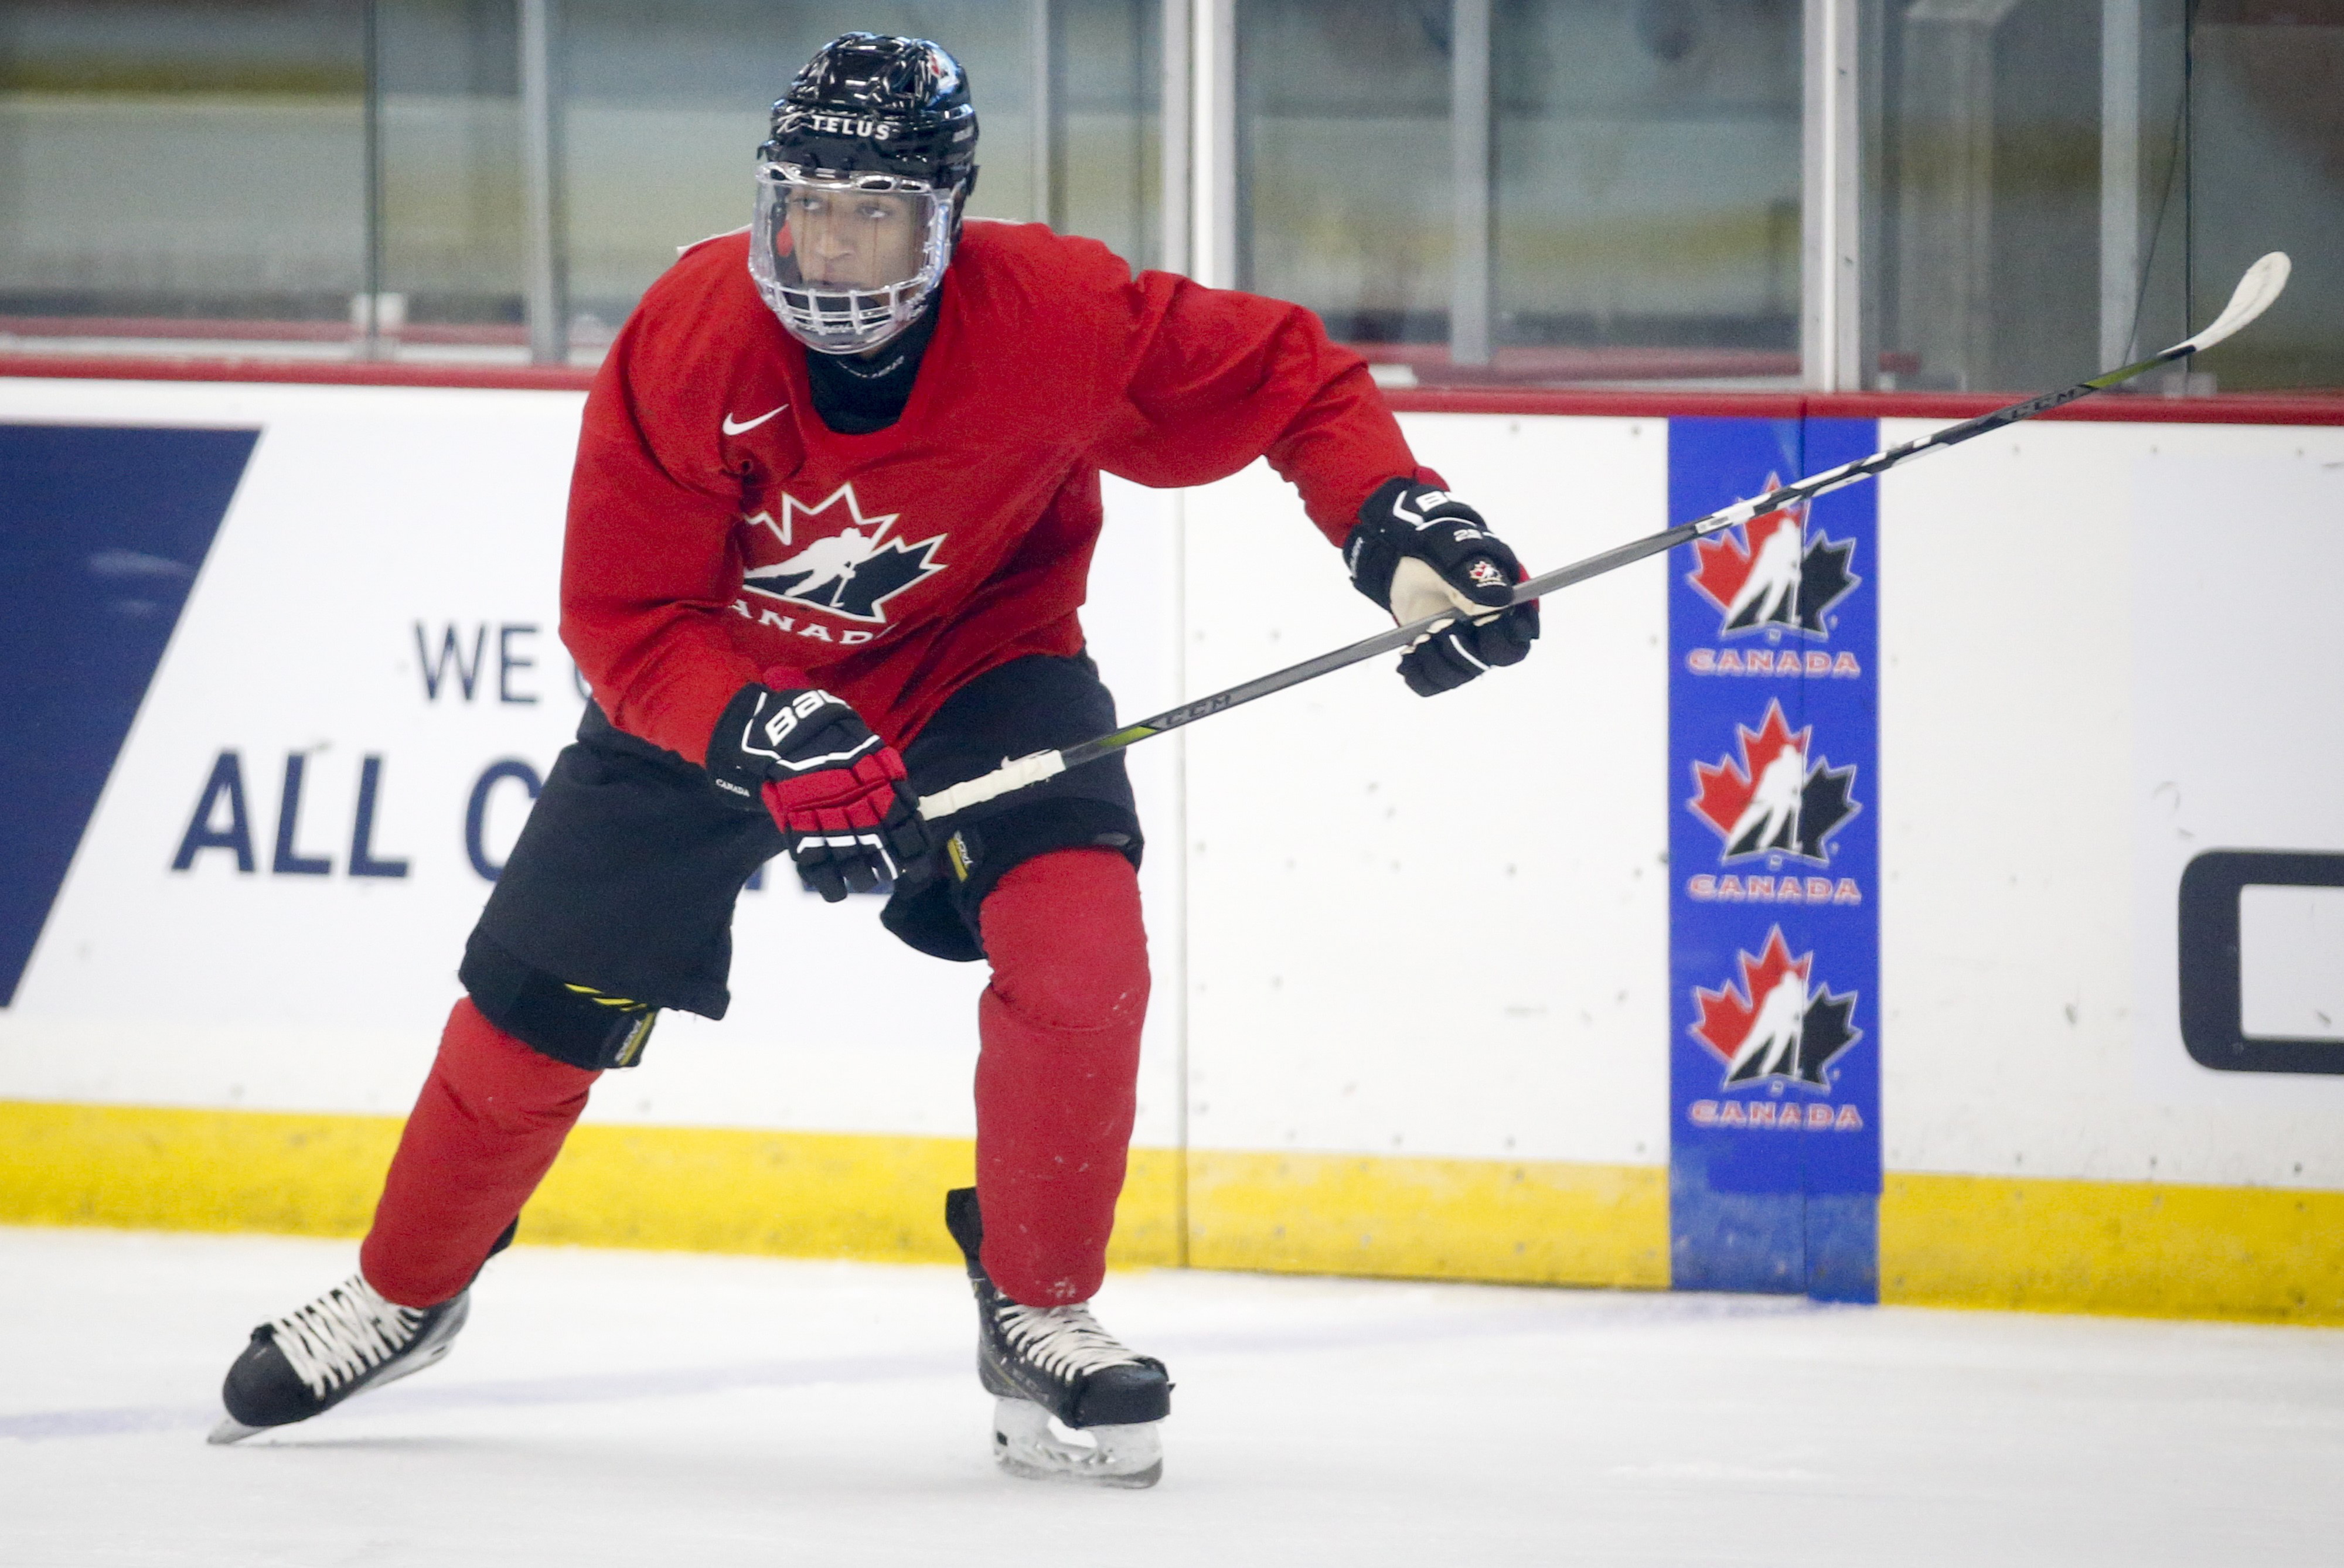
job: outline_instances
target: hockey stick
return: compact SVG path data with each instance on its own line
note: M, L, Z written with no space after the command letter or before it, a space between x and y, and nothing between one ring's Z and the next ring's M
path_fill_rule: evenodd
M2039 395L1810 477L1522 582L1513 592L1515 603L1546 595L1729 527L1853 484L1916 458L2054 410L2224 341L2260 316L2284 289L2291 266L2286 254L2272 251L2248 268L2222 313L2204 330L2156 354L2057 391ZM1453 622L1455 614L1440 614L1410 622L1062 750L1007 760L996 770L921 798L919 814L931 821L1036 783L1152 737L1370 658L1404 648Z

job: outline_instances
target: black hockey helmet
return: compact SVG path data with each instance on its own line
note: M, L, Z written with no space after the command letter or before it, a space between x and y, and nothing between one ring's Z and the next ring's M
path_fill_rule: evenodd
M773 107L770 137L758 150L758 195L749 267L760 292L788 330L810 349L831 354L867 353L908 329L927 307L948 264L976 172L977 122L964 70L949 53L928 40L851 32L822 46Z
M770 139L759 149L759 162L789 165L825 176L880 173L923 182L933 188L963 190L975 182L978 126L965 73L956 59L940 46L924 39L854 32L836 37L815 53L772 109Z

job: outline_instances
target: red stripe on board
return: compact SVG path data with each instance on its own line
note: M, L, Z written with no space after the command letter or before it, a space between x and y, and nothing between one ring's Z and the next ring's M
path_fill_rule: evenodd
M1417 412L1648 418L1665 418L1671 415L1797 419L1806 411L1808 398L1799 392L1737 393L1652 390L1647 391L1419 388L1384 388L1387 403L1397 412Z
M1877 393L1857 394L1571 391L1552 389L1386 389L1386 399L1395 411L1631 418L1713 416L1753 418L1817 417L1951 420L1973 417L2009 405L2025 394ZM2344 425L2344 395L2238 393L2186 399L2106 392L2037 418L2141 423Z
M302 320L121 317L72 317L0 315L0 332L16 338L88 339L142 339L170 341L321 342L354 346L364 335L348 321L336 319ZM406 322L382 329L381 337L389 341L480 346L527 347L527 329L520 325Z
M590 389L595 372L590 369L551 366L475 367L443 365L227 358L220 359L0 355L0 377L302 384L581 391Z
M2344 395L2333 393L2220 393L2205 397L2172 397L2114 391L2096 395L2037 418L2139 423L2164 423L2344 425ZM1813 394L1806 399L1808 414L1817 417L1959 420L1974 417L2016 402L2027 394L1909 393Z
M1630 418L1695 417L1961 419L1993 410L2017 400L2016 395L1924 392L1843 394L1788 392L1622 391L1612 389L1390 388L1384 394L1394 411ZM458 365L222 358L0 355L0 377L458 388L582 391L591 387L593 370L569 367L470 367ZM2039 418L2147 423L2344 425L2344 394L2224 393L2209 397L2171 398L2119 392L2098 395Z

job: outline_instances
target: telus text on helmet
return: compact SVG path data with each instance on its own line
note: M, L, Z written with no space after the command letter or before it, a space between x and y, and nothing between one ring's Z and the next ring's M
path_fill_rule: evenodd
M785 128L809 128L828 134L859 136L881 141L888 140L896 127L884 121L805 112L784 115L783 124Z

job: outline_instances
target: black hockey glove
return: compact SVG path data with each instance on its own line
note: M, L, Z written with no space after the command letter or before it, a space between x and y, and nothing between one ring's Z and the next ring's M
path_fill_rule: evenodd
M722 797L745 810L770 810L803 885L832 903L890 882L931 846L899 754L871 731L845 701L822 690L752 685L736 693L720 719L707 751L707 773Z
M1407 477L1387 481L1366 501L1343 551L1355 587L1403 624L1454 609L1470 614L1419 641L1400 658L1399 670L1410 690L1426 696L1455 689L1495 666L1519 663L1539 634L1539 608L1535 602L1508 608L1512 586L1526 575L1513 551L1489 531L1478 512L1441 491Z

